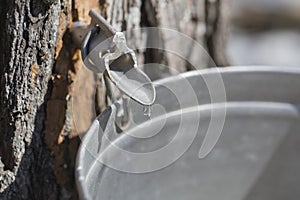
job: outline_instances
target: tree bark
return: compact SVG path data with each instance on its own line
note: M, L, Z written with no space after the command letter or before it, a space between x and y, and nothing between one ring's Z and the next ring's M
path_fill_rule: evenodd
M76 152L80 142L79 135L85 132L95 116L92 111L96 109L98 115L105 107L104 99L105 89L101 80L101 76L93 74L84 68L80 56L80 52L73 44L70 32L73 21L82 21L89 22L88 11L92 8L96 8L119 31L130 30L146 26L154 26L175 29L190 36L205 46L218 65L227 65L226 55L225 57L226 15L224 1L196 0L189 1L173 0L160 1L156 0L93 0L89 1L81 0L11 0L3 0L0 8L1 26L0 37L1 41L0 52L1 59L0 74L0 199L77 199L76 188L74 182L74 167ZM145 63L155 62L177 67L177 71L181 72L191 69L187 62L163 51L150 49L138 52L138 58L140 62ZM138 48L143 40L150 39L138 31L131 31L127 38L129 44ZM172 74L169 70L148 69L146 71L154 80ZM161 41L168 46L167 35L162 35ZM208 67L208 63L199 60L199 65ZM82 112L80 116L75 119L77 112ZM195 52L190 52L195 56L201 57ZM75 124L81 124L80 128L76 128Z
M48 1L20 1L17 0L11 1L6 0L1 2L1 66L0 78L1 80L1 96L0 94L1 114L0 124L1 130L1 137L0 154L1 158L0 167L0 186L1 198L8 199L42 199L46 196L53 200L58 191L53 170L53 159L43 142L43 123L45 119L45 103L49 90L48 84L52 73L52 68L54 64L54 53L56 44L59 19L60 2Z

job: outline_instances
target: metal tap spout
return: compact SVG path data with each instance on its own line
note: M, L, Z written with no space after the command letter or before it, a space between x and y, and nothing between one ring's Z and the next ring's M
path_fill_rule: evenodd
M126 39L124 33L116 31L100 14L93 10L91 10L89 14L91 16L92 20L85 37L82 41L82 59L84 60L84 64L91 70L97 73L104 73L123 93L143 105L151 105L154 103L156 95L155 89L150 79L142 70L138 68L135 52L127 46ZM77 38L81 38L78 35Z

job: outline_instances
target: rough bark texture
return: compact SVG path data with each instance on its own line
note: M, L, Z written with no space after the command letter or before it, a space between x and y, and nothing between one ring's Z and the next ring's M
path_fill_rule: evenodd
M0 128L1 126L0 143L0 155L1 159L0 166L0 186L1 198L8 199L42 199L46 196L53 200L58 190L53 171L53 159L43 142L43 134L45 115L45 104L48 92L48 85L52 72L59 20L60 2L48 1L35 1L15 0L13 1L2 1L1 8L1 57L1 86L0 103L1 111Z
M84 67L79 52L73 44L71 37L72 21L80 21L89 22L88 11L92 8L96 8L118 31L129 30L145 26L154 26L174 29L184 33L198 41L205 46L218 65L226 65L224 36L226 36L223 6L223 1L195 0L189 1L175 0L169 1L147 0L44 0L40 1L34 0L3 0L0 8L1 26L0 37L1 41L0 52L1 60L0 65L0 199L77 199L76 188L74 184L74 167L76 152L80 142L79 135L86 131L95 115L100 113L105 107L105 89L101 80L101 75L93 74ZM139 63L148 63L153 62L167 64L175 67L178 72L189 70L190 66L184 60L160 50L149 49L137 51ZM139 47L141 43L151 39L139 31L129 31L127 35L128 44L132 47ZM172 74L169 69L157 69L145 68L146 72L154 79L160 78ZM191 46L189 54L198 58L201 67L207 67L208 62L201 60L202 56L193 51ZM168 35L160 35L163 45L172 45L167 40ZM180 44L175 44L180 48Z

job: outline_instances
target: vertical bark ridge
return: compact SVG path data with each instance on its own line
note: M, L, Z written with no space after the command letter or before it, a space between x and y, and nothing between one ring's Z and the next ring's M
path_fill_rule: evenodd
M1 129L0 168L0 197L6 199L40 199L47 196L51 199L56 199L57 189L53 172L53 160L43 141L43 133L45 114L45 101L48 95L48 84L51 74L53 65L59 19L60 2L48 1L35 1L16 0L9 2L2 3L1 14L3 22L1 49L1 54L4 58L1 62L1 91L0 98L1 116L0 125ZM34 188L41 188L35 192Z

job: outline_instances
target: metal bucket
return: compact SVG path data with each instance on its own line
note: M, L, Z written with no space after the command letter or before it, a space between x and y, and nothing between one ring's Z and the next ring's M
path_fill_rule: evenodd
M143 114L143 106L133 102L128 105L131 112L131 120L128 126L122 130L126 134L121 134L115 124L119 103L115 103L97 118L83 139L78 155L76 170L76 176L80 199L150 199L226 199L230 200L251 199L298 199L300 195L298 188L300 184L300 175L297 171L300 166L298 155L300 148L299 122L300 116L298 108L300 101L300 94L298 90L300 83L300 70L293 68L259 67L213 69L197 72L189 72L179 76L155 82L157 94L156 103L164 108L164 112L154 112L151 120ZM226 113L226 117L222 127L222 133L213 149L205 158L199 159L199 150L202 146L212 121L222 121L224 109ZM220 74L224 83L226 94L227 103L220 101L212 101L207 83L213 83ZM155 152L173 142L176 147L155 156L143 156L150 152ZM197 99L196 104L187 93L186 83L192 87ZM159 162L166 164L158 167ZM193 141L186 146L188 140ZM195 129L197 134L191 134Z

